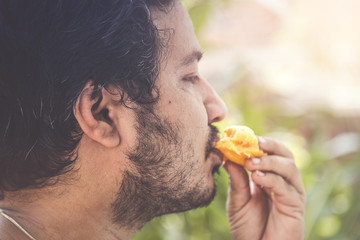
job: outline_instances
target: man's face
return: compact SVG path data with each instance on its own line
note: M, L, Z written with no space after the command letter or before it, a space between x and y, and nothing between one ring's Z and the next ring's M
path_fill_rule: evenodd
M156 83L159 90L160 100L152 107L140 107L136 110L137 120L136 127L137 141L127 154L129 158L135 165L137 174L126 172L117 199L113 205L115 221L120 222L127 218L128 225L141 221L145 222L156 216L172 212L178 212L209 204L213 198L215 193L213 174L221 163L221 157L211 150L217 139L217 130L209 124L224 119L226 112L226 108L224 104L208 83L198 73L198 62L201 57L200 47L194 33L191 21L186 10L179 0L169 12L152 11L152 16L157 28L171 34L164 50L164 55L160 67L160 74Z

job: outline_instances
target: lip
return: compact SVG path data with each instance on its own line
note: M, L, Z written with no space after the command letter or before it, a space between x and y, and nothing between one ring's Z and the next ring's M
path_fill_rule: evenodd
M223 159L223 155L218 149L214 148L213 148L210 153L211 154L215 155L217 157L213 157L218 160L218 161L221 166Z
M213 148L210 153L208 157L210 160L211 158L211 166L212 164L211 170L213 176L215 173L219 173L219 169L222 164L223 160L223 156L221 152L217 149Z
M220 141L221 138L219 133L218 132L216 142Z

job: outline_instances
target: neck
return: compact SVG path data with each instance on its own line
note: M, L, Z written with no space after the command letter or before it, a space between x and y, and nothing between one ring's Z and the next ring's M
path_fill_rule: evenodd
M90 169L83 164L70 181L59 181L54 185L39 189L23 190L14 193L6 192L4 201L0 202L0 208L3 209L36 239L47 239L52 240L65 239L69 240L76 239L102 239L106 240L121 239L130 239L135 233L140 224L135 226L131 229L124 228L112 222L112 204L116 198L117 191L113 187L118 185L122 181L121 177L121 173L117 175L110 175L108 169L95 166ZM66 179L70 179L68 175Z
M30 202L17 202L5 199L3 202L0 202L0 208L2 209L32 236L36 239L47 239L51 240L64 239L105 239L109 240L116 239L130 239L135 233L137 229L124 229L112 223L108 213L104 206L91 207L84 204L82 205L77 202L70 201L65 197L61 197L53 201L44 201L44 199L40 199ZM0 222L0 228L5 225L9 226L9 222L5 222L3 218ZM13 231L19 236L20 232L12 227Z

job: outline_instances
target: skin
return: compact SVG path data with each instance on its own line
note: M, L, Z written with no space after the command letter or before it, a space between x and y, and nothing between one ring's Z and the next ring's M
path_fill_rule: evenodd
M102 89L95 99L91 98L92 88L90 80L80 95L74 107L74 114L84 133L78 148L79 157L75 165L76 171L62 178L56 185L40 189L26 190L13 193L5 193L5 200L0 203L0 207L4 209L37 239L130 239L146 221L141 218L130 225L120 224L113 221L114 214L113 203L119 200L119 192L126 173L142 177L135 164L128 157L137 145L136 126L136 112L117 102L120 96L109 92L116 92L110 86L108 91ZM174 187L170 181L177 177L179 168L186 170L186 188L179 193L185 195L195 189L207 200L211 199L211 193L214 189L212 170L221 164L221 156L212 151L206 158L206 150L210 132L209 124L224 119L227 110L225 105L206 80L199 75L197 65L200 58L200 48L187 12L180 2L176 2L168 13L152 10L152 18L159 29L173 29L172 34L160 66L160 74L156 84L160 93L160 98L154 109L157 116L176 126L180 144L181 156L173 155L171 161L171 167L167 170L169 187ZM247 175L243 168L228 162L225 167L230 176L228 211L231 233L235 239L299 239L303 238L304 195L300 177L291 154L284 146L268 138L260 148L272 154L266 157L262 157L260 163L255 165L248 159L245 166L252 172L251 177L255 184L264 186L263 191L258 187L251 193ZM17 229L13 228L0 238L5 239L26 239ZM11 229L9 222L0 217L0 229ZM256 170L262 171L266 176L258 177ZM174 209L166 211L186 211L185 205L182 209ZM175 146L169 146L169 150L176 150ZM132 103L128 102L131 107L138 107ZM104 109L108 113L104 119ZM97 108L92 107L100 101Z

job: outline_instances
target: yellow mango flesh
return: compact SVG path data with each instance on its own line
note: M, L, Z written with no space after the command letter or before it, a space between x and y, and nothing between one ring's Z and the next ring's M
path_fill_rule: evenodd
M224 159L222 160L226 161L229 160L238 164L244 166L244 160L250 158L268 155L262 151L259 147L257 138L254 132L249 128L245 126L235 126L224 129L225 137L216 143L215 147L223 153Z

